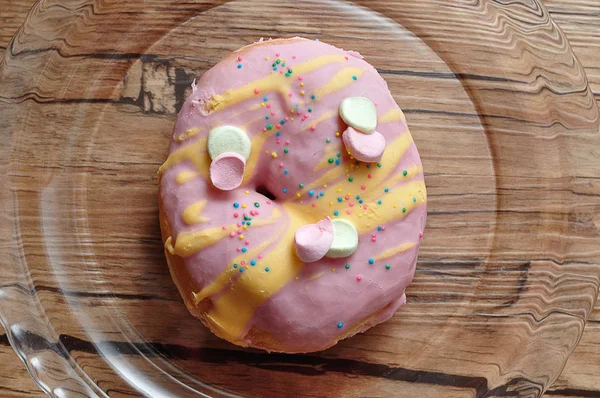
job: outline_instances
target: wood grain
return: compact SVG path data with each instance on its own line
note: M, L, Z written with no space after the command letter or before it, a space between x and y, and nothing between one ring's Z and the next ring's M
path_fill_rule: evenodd
M10 101L0 105L1 112L18 112L19 104L34 101L53 131L69 125L83 103L87 113L104 115L101 121L84 117L83 127L103 132L133 125L132 141L145 140L145 151L124 145L109 134L94 134L95 153L90 157L84 140L67 159L60 132L42 142L28 142L17 156L24 162L12 178L24 201L36 190L27 176L40 175L38 183L57 192L77 184L90 187L88 196L77 200L89 212L91 239L100 242L104 265L119 272L122 278L110 281L110 289L97 289L99 279L77 285L83 290L65 290L39 259L46 255L43 248L27 247L29 263L34 264L36 289L43 302L51 303L49 315L56 324L68 325L75 320L70 314L99 306L122 311L121 327L142 308L157 306L168 308L160 324L141 325L137 333L154 344L144 355L161 360L165 357L196 375L218 367L213 384L236 389L231 372L268 380L274 397L301 390L301 384L311 380L314 395L331 394L329 383L311 373L319 369L329 377L360 391L375 376L391 374L378 382L380 396L394 395L400 384L408 396L466 396L501 395L519 388L519 381L492 392L485 389L490 380L419 368L434 358L456 369L471 369L474 375L489 364L463 352L458 358L435 358L426 347L436 341L426 333L426 323L406 338L414 342L411 369L393 366L397 352L362 351L359 347L372 347L374 341L385 341L384 346L394 347L394 328L421 323L429 308L442 308L440 316L451 317L469 333L480 336L491 330L511 348L513 335L495 318L455 312L452 308L476 300L484 313L499 316L509 302L516 309L542 317L536 297L544 297L557 288L559 268L567 266L577 275L586 275L586 261L596 262L598 200L598 165L587 147L598 144L589 126L595 117L591 109L583 122L573 120L553 108L563 126L537 126L546 141L578 125L577 140L565 141L560 147L576 160L578 175L560 179L560 174L527 170L527 157L539 159L560 154L535 153L526 137L519 136L521 123L543 121L546 109L533 107L527 112L499 107L473 108L471 97L490 103L503 103L503 78L478 67L478 55L484 52L466 38L465 48L473 58L473 69L462 72L459 81L437 56L423 51L422 58L402 59L403 70L394 69L393 53L382 57L379 51L366 52L367 58L378 66L392 87L401 87L413 96L398 98L416 135L425 162L431 167L427 181L432 196L431 213L418 276L413 286L415 306L401 317L324 355L289 358L270 357L257 352L242 353L204 333L204 344L193 345L184 331L196 325L182 309L173 286L155 283L168 277L164 267L148 267L146 278L127 272L127 263L163 261L156 234L148 234L145 226L152 226L155 207L146 205L155 192L150 182L164 151L173 116L184 97L190 80L239 44L227 42L227 31L235 28L223 16L239 11L233 6L222 14L211 14L212 19L171 31L171 40L184 40L194 29L213 30L216 37L223 37L211 47L202 42L172 54L170 41L154 42L150 50L132 45L107 64L106 57L115 53L114 42L102 39L102 30L92 31L94 43L77 43L66 28L37 37L34 27L26 27L13 50L14 59L24 63L25 70L7 68L5 76L12 84L3 88L2 96ZM598 335L585 334L581 342L584 352L574 354L550 396L599 396L600 383L591 376L600 374L590 368L590 352L597 352ZM597 24L597 6L586 1L547 2L577 50L599 45L593 33L578 27ZM111 396L131 396L130 385L100 377L107 372L84 330L72 326L58 339L90 375L98 375L98 384L111 390ZM494 209L494 180L490 180L489 155L481 156L489 144L479 134L487 129L520 141L527 150L510 165L497 165L496 183L504 187L500 201L504 211L496 217L488 211L473 213L471 209ZM60 20L95 26L98 11L81 3L66 9L54 9L51 2L36 11L42 15L50 11ZM89 271L103 272L99 265L81 257L63 264L58 273L71 278L90 276ZM347 38L336 37L337 26L324 27L316 22L294 28L292 33L325 35L331 43L343 46ZM57 97L51 83L66 75L74 76L82 66L96 77L94 88L77 78ZM586 306L596 281L577 280L584 292L561 305L567 313ZM515 226L511 233L524 237L506 247L488 237L498 224ZM591 87L598 99L598 52L589 51L580 59L588 68ZM130 32L134 43L147 43L161 36L167 27L159 25ZM75 232L79 226L64 220L47 218L44 233L58 237L63 230ZM41 227L33 221L42 210L39 201L31 201L32 207L20 210L22 222L29 222L33 232ZM489 261L480 254L493 251L504 272L493 278L484 271ZM45 82L30 82L22 77L37 70L45 64ZM430 80L440 92L454 94L429 97L420 80ZM52 337L31 339L40 350L56 345ZM583 99L574 93L559 101L567 110ZM124 212L135 215L116 228L108 220ZM483 338L471 341L474 353L494 344ZM292 377L272 378L273 371L284 363ZM125 351L132 349L115 334L109 345ZM572 323L572 333L578 333L580 322L558 316L555 324ZM350 383L344 375L349 359L358 371ZM182 5L178 10L182 21L199 10ZM471 145L471 152L457 149L463 147L443 138L448 135ZM463 335L448 333L446 344L462 344ZM555 250L563 234L571 255ZM128 198L112 215L115 194ZM417 33L421 27L398 15L394 16ZM388 12L386 2L370 2L369 6ZM360 22L349 19L355 32L366 29ZM145 361L131 352L128 358L144 367ZM442 43L427 43L440 53L446 51ZM40 160L35 154L45 150L54 156ZM77 169L70 181L60 170ZM127 21L116 19L116 30L125 29ZM499 139L492 147L500 150L509 143ZM525 18L531 10L517 8L513 11ZM533 253L528 262L519 262L522 253ZM578 211L572 212L563 203L577 203ZM448 13L468 13L470 9L458 7ZM508 366L512 352L497 362ZM462 92L462 82L473 88L471 93ZM489 372L502 381L502 375L490 367ZM551 32L551 26L535 25L542 31ZM115 11L107 4L101 11L108 14ZM121 163L127 153L127 176ZM140 8L136 18L149 18ZM550 42L563 52L563 42ZM335 393L349 395L352 390L341 389ZM523 293L528 292L526 299L515 306ZM15 1L15 10L28 8ZM72 39L67 46L61 42L65 36ZM454 226L454 236L448 233L448 225ZM444 54L447 60L456 59L454 54ZM487 78L485 85L471 82ZM489 292L495 292L500 296L491 300ZM161 131L149 137L144 131ZM194 57L203 48L203 59ZM419 12L407 5L407 13ZM14 285L25 295L30 291ZM55 242L60 248L69 242ZM533 329L537 323L525 321ZM565 222L569 230L558 227ZM252 28L261 28L260 20Z

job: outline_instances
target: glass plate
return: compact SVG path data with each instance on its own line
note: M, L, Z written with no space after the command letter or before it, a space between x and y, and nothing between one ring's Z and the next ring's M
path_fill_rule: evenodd
M253 396L444 397L539 396L555 380L580 337L597 292L599 280L597 214L592 213L593 168L584 166L597 156L599 115L582 69L565 38L537 0L265 1L51 1L37 3L7 49L0 71L0 130L4 144L0 149L1 257L0 318L12 345L39 386L51 396ZM273 354L236 347L216 338L188 314L170 278L163 254L157 215L157 168L164 160L176 113L190 90L190 82L231 51L264 37L292 37L297 35L319 39L337 46L358 51L381 72L406 116L422 156L430 199L428 222L414 282L407 291L408 302L393 319L323 352L304 355Z

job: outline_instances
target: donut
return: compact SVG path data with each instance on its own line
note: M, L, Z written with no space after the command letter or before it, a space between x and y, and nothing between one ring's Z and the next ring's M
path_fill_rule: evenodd
M159 215L165 254L172 277L189 311L216 335L236 345L286 353L302 353L322 350L388 319L406 302L405 290L413 277L426 218L426 192L421 161L403 114L379 73L356 52L346 51L316 40L294 38L261 41L237 50L202 75L178 114L166 160L159 169Z

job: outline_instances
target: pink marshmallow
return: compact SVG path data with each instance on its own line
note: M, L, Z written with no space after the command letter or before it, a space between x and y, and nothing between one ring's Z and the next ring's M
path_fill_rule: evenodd
M320 221L316 224L307 225L297 230L295 234L295 250L297 255L303 262L308 263L317 261L324 257L331 247L334 236L332 220L328 217L325 219Z
M372 163L380 161L384 152L386 143L384 136L376 131L371 134L365 134L349 126L343 133L343 140L346 150L350 152L353 157L360 161Z
M226 191L232 190L240 186L242 182L244 174L246 162L244 157L237 153L233 152L224 152L216 157L211 163L210 168L210 177L213 184L218 189Z

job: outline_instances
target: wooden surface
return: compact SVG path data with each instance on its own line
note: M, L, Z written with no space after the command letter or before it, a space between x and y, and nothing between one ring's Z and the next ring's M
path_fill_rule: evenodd
M590 0L555 0L544 2L569 39L572 46L586 70L596 100L600 102L600 40L598 33L600 25L600 3ZM581 342L567 363L563 373L547 394L558 397L600 397L600 309L591 315ZM125 84L116 92L107 80L105 92L101 86L99 92L109 98L116 95L122 102L124 107L134 105L147 112L153 112L153 123L162 123L167 132L172 119L160 115L173 113L185 92L166 95L154 91L160 89L164 77L176 78L169 73L177 73L187 75L188 71L182 69L170 71L159 63L150 62L137 65L124 64L123 68L131 68L134 77L136 72L144 76L147 94L138 99L141 86L136 86L134 78L132 84ZM10 348L5 335L0 338L0 396L40 396L39 392ZM20 0L2 1L0 8L0 46L4 46L24 18L30 2ZM593 197L598 194L598 168L593 167L595 159L588 159L588 163L582 162L582 177L575 185L579 193L590 197L587 210L589 214L600 213L600 207ZM459 383L456 390L436 390L432 384L428 390L423 389L424 384L405 383L406 388L412 388L412 396L425 395L462 396L476 380L454 380ZM70 347L78 347L77 352L82 362L93 366L92 351L87 348L82 335L74 335L63 342ZM129 118L126 123L150 127L143 114L137 115L133 107L124 109ZM487 189L485 180L472 179L473 191ZM426 277L416 281L421 289L434 289ZM92 74L101 72L102 62L96 65L92 62L89 66ZM381 389L393 395L393 384L381 383ZM426 121L415 115L414 126L426 126ZM68 94L85 92L86 87L72 87ZM577 224L584 228L586 224L598 221L592 217L588 221L584 218ZM175 312L178 304L167 300L154 305L172 305ZM96 231L105 233L111 230L106 226L95 225ZM147 145L158 147L164 144L164 137ZM348 346L339 350L339 354L348 354L352 347ZM103 175L107 184L116 182L109 175ZM40 294L52 297L52 287ZM277 381L273 380L275 387L283 389L274 391L285 392L285 386L278 386ZM104 198L99 189L96 193L100 204ZM100 137L98 145L111 145ZM444 183L433 176L429 182ZM112 42L99 45L110 49ZM125 281L123 291L125 295L129 281ZM117 265L119 258L108 259ZM452 104L444 104L453 112ZM115 114L114 118L125 117L121 114ZM425 254L424 259L430 258L430 252ZM592 251L594 247L580 246ZM156 340L160 341L160 334L155 334ZM52 281L47 281L46 286L52 286ZM127 390L125 386L122 395L127 395ZM429 157L431 163L436 161L434 157ZM460 102L455 110L462 109ZM45 93L37 93L42 99ZM73 106L65 111L77 109ZM144 159L137 159L141 165ZM159 46L159 50L169 53ZM335 366L331 361L327 366ZM437 226L434 217L433 226ZM185 325L194 325L190 321ZM454 222L461 222L458 217ZM108 239L114 238L107 234ZM425 150L425 157L429 151Z

